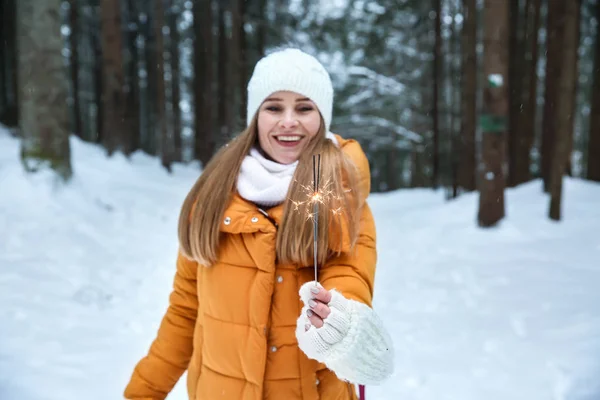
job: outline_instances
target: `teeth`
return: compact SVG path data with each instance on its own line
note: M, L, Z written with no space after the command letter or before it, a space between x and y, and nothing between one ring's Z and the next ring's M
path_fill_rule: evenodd
M277 139L281 141L292 142L298 141L302 138L299 136L279 136Z

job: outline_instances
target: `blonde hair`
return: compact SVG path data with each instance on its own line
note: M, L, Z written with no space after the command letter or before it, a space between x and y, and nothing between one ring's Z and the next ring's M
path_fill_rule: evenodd
M312 217L313 204L310 200L313 180L313 154L321 154L321 187L325 186L319 203L318 224L318 262L321 266L332 255L341 251L344 243L354 244L358 236L359 212L358 173L354 164L337 146L325 137L324 123L321 118L321 125L318 133L309 143L300 158L287 194L281 222L278 228L276 245L277 261L284 263L296 263L309 266L313 261L313 224L306 219ZM237 179L243 159L257 141L257 116L255 115L248 127L217 152L206 166L186 197L180 210L178 233L181 251L187 257L207 266L217 262L220 237L220 225L232 195L236 192Z

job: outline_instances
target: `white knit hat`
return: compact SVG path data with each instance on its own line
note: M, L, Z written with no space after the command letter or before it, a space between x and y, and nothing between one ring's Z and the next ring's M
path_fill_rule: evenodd
M279 91L293 91L309 98L316 104L323 118L328 132L331 124L333 103L333 87L329 74L320 62L314 57L298 49L288 48L270 54L261 59L256 65L252 76L248 84L247 123L249 125L255 114L265 99L273 93Z

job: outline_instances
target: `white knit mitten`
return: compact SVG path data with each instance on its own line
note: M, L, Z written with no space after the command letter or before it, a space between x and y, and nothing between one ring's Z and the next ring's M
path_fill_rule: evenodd
M300 349L310 358L323 363L341 379L356 384L379 384L393 373L394 354L391 338L376 313L368 306L360 302L348 299L334 289L330 290L332 298L328 305L331 311L330 315L324 319L324 324L320 329L312 326L306 331L306 326L310 324L306 311L309 309L308 302L313 296L310 290L315 284L314 280L303 285L300 290L300 296L304 304L301 314L297 321L296 335Z

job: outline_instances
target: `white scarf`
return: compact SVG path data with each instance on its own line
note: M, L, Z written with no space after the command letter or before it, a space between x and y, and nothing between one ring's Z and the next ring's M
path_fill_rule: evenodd
M274 206L283 202L285 198L296 168L299 161L289 164L281 164L265 158L257 148L253 147L242 162L237 182L237 189L240 196L247 200L266 207ZM330 139L334 144L339 145L333 133L328 132L326 137Z
M239 194L245 199L268 207L276 205L283 202L295 171L298 161L287 165L278 163L265 158L255 146L250 151L241 164L240 172L238 176L237 187Z

